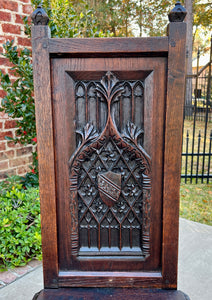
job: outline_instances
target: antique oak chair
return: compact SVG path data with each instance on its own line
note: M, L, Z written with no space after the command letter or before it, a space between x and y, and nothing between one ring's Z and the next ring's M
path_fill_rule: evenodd
M168 37L131 38L50 39L48 24L48 17L42 8L38 7L32 15L33 23L32 34L33 61L39 161L44 284L44 289L33 298L38 299L135 299L188 299L186 295L177 290L178 231L179 193L185 71L185 49L186 25L183 21L186 14L185 10L178 2L169 15Z

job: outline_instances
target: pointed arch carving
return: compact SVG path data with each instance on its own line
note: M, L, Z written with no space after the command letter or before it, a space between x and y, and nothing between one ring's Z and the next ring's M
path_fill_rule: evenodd
M119 80L113 72L107 72L100 81L84 81L76 82L75 88L76 118L76 132L78 147L70 159L69 164L70 192L70 209L72 213L71 235L72 255L133 255L138 255L146 259L150 254L151 169L151 159L142 146L144 129L142 121L144 86L142 81L134 80L129 81ZM136 100L137 102L141 121L136 121ZM80 110L76 108L80 99L85 106ZM123 110L126 105L130 107L124 115ZM140 124L138 127L136 122Z

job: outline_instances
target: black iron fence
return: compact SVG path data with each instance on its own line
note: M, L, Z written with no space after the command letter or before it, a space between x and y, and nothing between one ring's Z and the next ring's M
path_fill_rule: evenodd
M212 77L211 70L212 56L210 50L210 61L202 68L199 67L199 52L197 55L197 63L196 74L187 76L186 81L186 95L184 111L183 147L182 154L182 165L181 178L184 178L185 182L196 183L207 183L212 182L212 92L211 94Z

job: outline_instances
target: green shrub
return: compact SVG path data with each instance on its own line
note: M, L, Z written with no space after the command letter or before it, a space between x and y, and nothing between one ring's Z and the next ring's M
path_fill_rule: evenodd
M20 182L25 190L26 189L33 187L37 187L38 189L39 185L39 180L38 175L37 173L33 173L34 169L32 169L32 172L29 172L22 177L20 177Z
M40 209L39 192L37 188L30 188L24 191L21 184L17 184L11 187L9 182L8 186L8 190L4 189L0 196L0 234L1 238L0 249L0 261L1 267L12 267L25 265L30 260L33 258L41 259L41 239L40 216Z
M22 187L21 182L21 177L17 175L16 175L9 177L3 181L0 182L0 197L2 197L6 196L7 192L11 190L15 186L19 189L23 188Z
M31 144L36 145L37 141L36 135L35 114L35 108L33 96L33 81L32 66L31 51L25 48L19 51L16 46L13 45L13 41L9 42L8 40L3 46L5 50L4 56L9 59L9 61L14 65L10 69L16 77L16 81L12 80L8 74L4 74L0 69L0 80L2 89L7 93L3 99L2 98L0 111L3 111L8 114L8 116L15 119L17 124L16 127L18 128L16 132L16 136L13 138L5 136L7 140L11 141L25 145ZM33 165L32 169L37 175L37 154L35 151L33 154Z

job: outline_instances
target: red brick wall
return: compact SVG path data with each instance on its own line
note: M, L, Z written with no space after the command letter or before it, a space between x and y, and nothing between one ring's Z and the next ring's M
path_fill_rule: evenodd
M23 147L22 145L11 142L6 141L4 137L6 136L15 137L16 128L16 124L14 120L10 118L2 112L0 112L0 180L4 179L9 175L23 175L30 170L29 167L32 161L32 157L31 153L34 146ZM30 40L25 36L23 23L21 17L29 15L32 11L30 0L0 0L0 53L2 53L3 49L2 45L8 40L14 40L16 45L23 46L30 46ZM7 59L0 55L0 69L4 71L4 72L8 72L8 68L10 64ZM0 102L5 93L0 88Z

